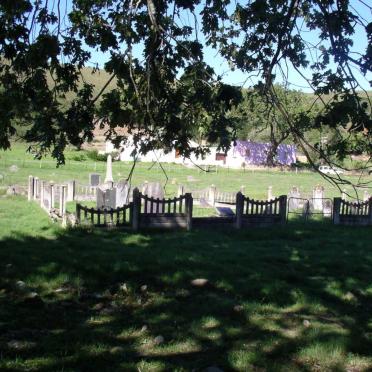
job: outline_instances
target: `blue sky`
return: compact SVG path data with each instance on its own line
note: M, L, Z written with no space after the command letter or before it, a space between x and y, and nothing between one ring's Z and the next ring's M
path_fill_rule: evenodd
M258 80L252 79L247 79L248 75L238 70L232 71L227 61L219 55L217 51L209 47L204 47L204 53L205 59L208 64L214 68L216 74L221 75L224 82L235 85L244 85L246 88L252 85ZM288 80L290 88L309 92L311 89L306 82L294 69L289 66L288 73ZM367 40L361 26L355 27L355 32L352 38L354 43L352 50L357 53L363 53L367 45ZM368 22L372 22L372 16L371 11L358 0L351 0L350 3L356 13L357 12ZM91 50L92 54L91 63L93 65L98 64L101 68L110 56L97 51ZM372 81L372 73L365 77L360 74L358 70L352 72L354 72L363 89L371 89L370 81ZM315 44L318 40L318 34L314 31L304 30L303 37L309 42ZM311 71L308 69L304 69L300 72L307 77L311 77ZM277 82L284 82L280 75L279 70L277 70ZM71 0L67 0L69 9L71 6ZM140 54L141 48L137 48L137 54ZM372 0L363 0L368 3ZM335 68L334 64L330 67Z

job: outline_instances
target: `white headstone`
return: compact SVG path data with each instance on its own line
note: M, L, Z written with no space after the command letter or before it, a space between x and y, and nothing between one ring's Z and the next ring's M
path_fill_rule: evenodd
M127 180L120 180L117 185L116 190L116 207L121 207L127 204L128 203L129 193L129 184Z
M331 217L332 215L332 204L331 200L327 199L326 199L323 204L323 215L326 217Z
M51 192L51 188L50 184L45 183L44 187L43 198L43 205L45 209L49 211L51 208L51 200L52 196Z
M164 199L164 190L160 183L158 182L149 182L151 183L147 183L145 188L145 192L146 193L142 192L146 195L151 198L163 200L161 199ZM159 209L159 213L162 213L163 211L163 205L160 205ZM150 209L150 205L149 206L148 204L147 209Z
M298 209L299 207L300 209L300 193L298 187L295 186L294 185L288 194L288 207L289 211L293 211Z
M109 154L107 157L106 172L106 176L104 182L106 183L110 182L113 183L112 168L112 156Z
M147 184L147 191L146 195L153 198L158 199L156 198L163 199L164 199L164 190L162 186L159 182L151 182Z
M267 196L267 200L269 200L269 201L274 199L272 191L272 186L269 186L268 189Z
M367 190L365 190L363 196L363 201L365 202L369 200L370 196Z
M324 187L319 185L318 185L313 189L313 204L314 210L323 210L324 189Z

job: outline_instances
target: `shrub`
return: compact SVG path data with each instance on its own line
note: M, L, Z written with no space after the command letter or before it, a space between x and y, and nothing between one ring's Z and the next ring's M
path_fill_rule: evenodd
M107 156L110 154L99 154L97 150L91 150L87 152L87 154L88 158L94 161L99 162L99 161L106 162L107 160ZM113 160L116 160L118 156L118 152L112 152L111 155Z
M84 155L86 154L78 154L71 156L71 160L79 162L87 160L86 156Z

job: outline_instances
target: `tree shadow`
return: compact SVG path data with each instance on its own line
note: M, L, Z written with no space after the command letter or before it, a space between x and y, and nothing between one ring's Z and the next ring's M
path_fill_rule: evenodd
M313 223L307 225L289 224L284 228L258 229L239 232L220 231L166 232L145 232L138 234L117 231L79 230L59 230L51 237L12 236L1 240L0 259L0 329L1 369L18 371L35 368L39 370L141 370L202 370L209 366L218 366L224 370L315 370L317 365L321 370L345 370L350 363L364 369L372 367L371 294L371 233L368 229L342 228ZM191 280L203 277L209 281L203 286L194 286ZM22 280L27 288L19 288ZM32 298L31 292L39 294Z

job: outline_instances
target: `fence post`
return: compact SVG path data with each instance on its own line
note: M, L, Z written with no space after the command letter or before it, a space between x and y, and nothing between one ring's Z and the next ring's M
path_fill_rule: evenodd
M208 197L208 201L213 205L215 205L216 193L216 186L212 184L209 189Z
M75 190L76 184L75 180L72 180L67 182L67 195L66 197L67 201L74 201L75 199Z
M342 198L338 197L336 197L335 199L334 197L333 210L333 222L335 225L339 225L340 223L340 211Z
M241 229L242 227L243 216L244 202L244 197L242 193L240 192L239 191L236 195L236 229Z
M54 207L55 203L55 188L53 183L50 183L50 209L51 211Z
M34 177L31 175L30 174L28 181L28 201L30 201L34 199Z
M368 201L368 209L369 215L368 213L369 219L369 225L372 225L372 197L370 197Z
M186 215L187 231L190 231L192 228L192 219L193 201L192 194L190 193L186 193L185 196L185 211Z
M66 211L66 204L67 186L65 185L60 185L60 206L59 204L60 214L62 218L65 215Z
M43 206L44 190L45 181L39 181L40 185L40 204L42 208Z
M34 200L36 200L39 196L39 191L40 181L38 177L35 177L34 180L34 192L33 197L34 195Z
M141 208L141 200L140 193L137 187L133 191L133 207L131 210L133 214L132 217L132 227L134 231L138 231L139 227L139 223Z
M281 225L286 223L287 211L287 195L281 195L279 198L279 211Z
M81 220L81 206L78 202L76 205L76 223L79 224L80 224Z
M178 188L177 197L179 197L184 194L184 186L182 185L178 185Z

